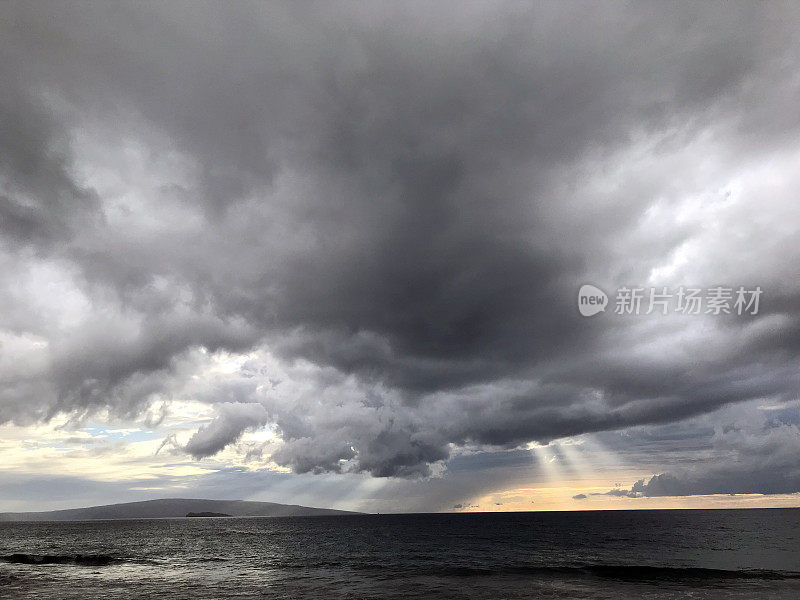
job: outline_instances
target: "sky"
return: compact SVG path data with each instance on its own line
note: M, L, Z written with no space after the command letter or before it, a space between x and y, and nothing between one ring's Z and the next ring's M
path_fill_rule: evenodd
M376 512L800 506L800 144L799 6L789 2L512 2L303 2L9 2L0 5L0 488L0 510L42 510L166 497L264 500Z

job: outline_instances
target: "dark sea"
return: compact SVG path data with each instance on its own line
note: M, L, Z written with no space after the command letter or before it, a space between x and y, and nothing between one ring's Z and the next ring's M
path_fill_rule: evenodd
M0 523L0 597L12 599L109 599L346 598L438 599L443 598L494 599L511 598L800 599L800 509L767 510L622 511L604 512L384 515L272 518L210 518L69 522Z

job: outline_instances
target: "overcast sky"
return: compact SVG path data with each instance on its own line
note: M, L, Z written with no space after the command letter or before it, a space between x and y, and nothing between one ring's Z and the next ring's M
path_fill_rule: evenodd
M62 507L171 496L257 499L365 510L472 510L800 504L800 199L800 40L796 2L280 3L27 3L7 2L0 7L0 499L0 510ZM717 287L731 290L730 311L680 312L677 290L700 289L704 299ZM578 290L590 283L609 295L607 309L587 318L579 311ZM618 314L619 288L643 289L642 311ZM736 311L735 293L759 288L759 305ZM668 294L670 305L648 312L651 287Z

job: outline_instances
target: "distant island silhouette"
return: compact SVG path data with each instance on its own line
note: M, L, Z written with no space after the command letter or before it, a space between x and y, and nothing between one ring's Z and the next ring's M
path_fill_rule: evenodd
M356 514L352 512L321 508L253 501L231 500L183 499L172 498L62 510L40 512L0 513L0 522L15 521L61 521L176 518L212 516L217 517L256 517L326 516Z

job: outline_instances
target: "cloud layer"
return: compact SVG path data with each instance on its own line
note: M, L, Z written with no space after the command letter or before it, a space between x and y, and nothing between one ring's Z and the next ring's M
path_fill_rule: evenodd
M2 9L3 93L0 102L0 422L33 423L64 412L77 418L102 412L134 419L179 398L214 404L218 417L197 429L182 449L195 457L211 456L253 429L269 427L275 437L261 449L276 463L298 472L361 471L377 476L428 476L459 447L514 447L584 433L672 422L759 397L778 403L797 398L800 313L796 282L799 165L796 7L724 5L440 4L418 12L413 5L138 4L77 6L43 3ZM624 285L761 286L765 292L758 316L580 316L575 307L577 289L588 281L610 291ZM676 483L658 478L643 486L643 492Z
M713 441L716 460L703 462L693 468L683 468L676 473L663 473L654 475L648 480L640 479L629 489L610 489L605 495L635 498L646 497L727 494L790 494L800 491L800 469L797 463L797 456L800 449L800 430L796 424L774 422L755 427L751 424L742 426L730 425L715 435Z

